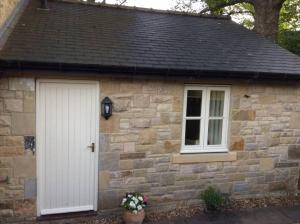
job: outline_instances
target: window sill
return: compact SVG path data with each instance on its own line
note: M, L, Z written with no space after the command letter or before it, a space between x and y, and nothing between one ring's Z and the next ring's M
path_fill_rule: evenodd
M235 152L228 152L226 153L216 153L190 154L173 154L172 157L172 163L177 164L199 163L216 162L228 162L237 160L237 153Z

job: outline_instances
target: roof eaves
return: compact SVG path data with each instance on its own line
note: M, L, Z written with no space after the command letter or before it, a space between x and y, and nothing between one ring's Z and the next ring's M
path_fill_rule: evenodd
M218 78L243 79L247 79L280 80L300 80L300 73L298 74L278 73L242 71L228 71L206 70L196 70L180 69L158 68L153 68L130 66L109 66L80 64L62 63L57 63L21 61L15 61L1 60L0 58L0 70L12 69L25 70L43 70L66 71L89 72L95 72L100 74L114 74L120 76L131 76L146 78L166 78L187 79L210 78Z

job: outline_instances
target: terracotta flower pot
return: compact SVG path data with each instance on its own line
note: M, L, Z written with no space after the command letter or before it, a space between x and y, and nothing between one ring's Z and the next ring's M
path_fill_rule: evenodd
M125 224L142 224L145 217L145 213L144 210L142 210L136 214L135 214L131 212L126 210L123 214L123 220Z

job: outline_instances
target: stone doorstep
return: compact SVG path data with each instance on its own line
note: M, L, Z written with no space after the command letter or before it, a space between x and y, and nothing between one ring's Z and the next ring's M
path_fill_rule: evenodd
M97 216L97 211L85 211L87 212L82 212L66 213L60 214L46 215L40 216L35 219L38 221L49 221L58 220L69 219L68 222L69 223L71 223L72 219L75 218L84 218L88 217Z

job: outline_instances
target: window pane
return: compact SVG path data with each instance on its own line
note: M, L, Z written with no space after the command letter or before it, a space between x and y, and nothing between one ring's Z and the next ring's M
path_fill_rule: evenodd
M212 117L221 117L223 116L224 104L224 95L225 95L224 91L211 91L210 96L210 107L209 112L210 110L209 116Z
M223 120L221 119L216 120L212 119L210 121L209 119L208 136L208 140L207 144L210 145L220 145L222 141L222 130Z
M186 120L186 124L185 139L185 145L199 145L200 143L200 138L199 140L200 132L200 120Z
M187 99L187 105L186 116L190 116L188 117L195 116L201 116L202 97L202 91L198 90L188 90Z

